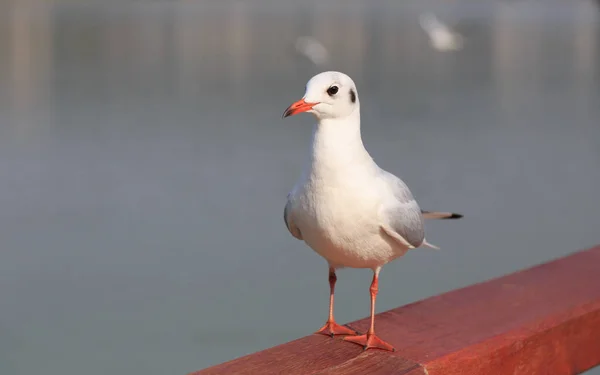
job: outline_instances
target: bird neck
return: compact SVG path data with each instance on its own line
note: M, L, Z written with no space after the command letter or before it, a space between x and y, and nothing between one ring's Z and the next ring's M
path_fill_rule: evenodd
M315 126L313 130L311 157L311 166L313 170L317 169L325 173L332 173L348 167L354 168L363 165L372 160L365 148L362 141L360 126L360 112L357 110L347 117L343 118L329 119L322 119Z

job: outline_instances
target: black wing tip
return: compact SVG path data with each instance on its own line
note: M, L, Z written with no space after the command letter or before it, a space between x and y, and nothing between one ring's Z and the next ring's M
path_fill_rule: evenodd
M450 215L448 216L438 217L438 219L446 220L451 219L459 219L463 217L463 215L462 214L454 213L450 213ZM425 210L421 210L421 213L425 215L426 214L430 214L433 212Z

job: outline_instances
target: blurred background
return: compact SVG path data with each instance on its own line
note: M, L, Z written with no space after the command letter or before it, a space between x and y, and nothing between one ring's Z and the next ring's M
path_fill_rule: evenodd
M305 82L320 70L341 70L355 79L361 99L364 142L379 165L405 179L424 209L457 211L466 215L462 221L428 223L428 239L443 251L416 250L383 269L377 308L382 311L439 293L508 273L600 243L598 228L600 169L600 29L598 4L590 1L497 0L413 1L369 0L121 1L36 2L12 0L0 5L0 374L180 375L309 334L325 323L328 304L327 263L287 232L281 216L286 196L306 164L313 118L302 115L281 121L282 110L303 95ZM370 270L341 270L336 291L336 316L341 323L368 316ZM452 29L454 43L440 42L430 28L432 18Z

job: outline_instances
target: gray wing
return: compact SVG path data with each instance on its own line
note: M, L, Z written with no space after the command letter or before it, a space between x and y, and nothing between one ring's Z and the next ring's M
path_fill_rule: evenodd
M302 240L302 236L300 231L296 226L293 221L293 220L290 215L291 207L291 203L289 199L290 194L288 194L286 205L285 205L283 217L285 222L286 226L291 234L296 238L300 240Z
M384 216L387 220L387 231L384 227L385 232L392 230L396 234L402 237L407 243L416 248L423 244L425 238L424 225L424 219L420 208L406 184L401 180L395 176L387 172L383 171L384 175L384 179L393 194L393 198L384 209ZM395 237L393 234L387 233Z

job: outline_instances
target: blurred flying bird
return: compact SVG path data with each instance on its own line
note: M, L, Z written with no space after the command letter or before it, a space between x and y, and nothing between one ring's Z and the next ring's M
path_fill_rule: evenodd
M464 45L464 39L462 35L455 31L451 30L448 26L444 24L432 13L424 13L419 16L419 23L428 36L432 47L440 51L454 51L462 49Z
M329 53L325 47L319 41L312 37L307 36L297 37L295 44L296 51L307 58L317 66L323 66L329 62Z

